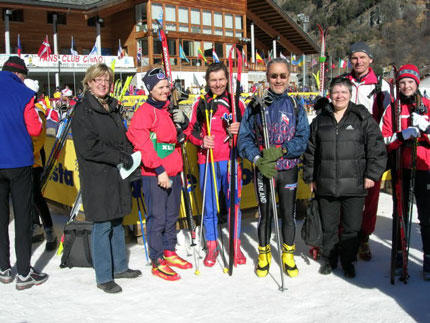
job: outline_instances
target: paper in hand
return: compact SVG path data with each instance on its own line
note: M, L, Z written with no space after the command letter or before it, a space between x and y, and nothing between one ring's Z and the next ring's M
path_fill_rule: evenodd
M123 180L125 179L132 173L136 170L136 168L140 166L141 160L141 152L139 151L135 152L131 155L131 156L133 160L133 164L131 168L127 170L122 166L119 169L120 175Z

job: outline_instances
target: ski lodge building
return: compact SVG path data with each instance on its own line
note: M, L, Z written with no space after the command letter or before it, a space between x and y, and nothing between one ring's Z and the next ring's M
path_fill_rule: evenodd
M4 42L0 42L0 67L10 55L17 55L19 49L29 69L29 77L38 80L41 85L41 91L51 95L57 87L63 88L66 84L76 91L88 67L96 62L104 62L110 66L115 62L116 78L128 75L137 75L131 83L141 88L141 77L148 69L162 65L162 47L158 35L158 25L157 20L161 20L167 36L173 78L185 88L204 84L204 73L208 65L214 61L214 54L227 65L229 49L235 44L242 46L246 62L242 77L243 87L247 88L248 84L264 79L265 64L256 62L256 51L263 59L271 49L274 57L296 55L319 54L319 48L300 26L285 13L274 0L71 0L7 0L0 3L2 18L0 29L4 36ZM52 53L47 59L40 59L37 54L40 47L47 35ZM72 55L71 49L77 50L77 54Z

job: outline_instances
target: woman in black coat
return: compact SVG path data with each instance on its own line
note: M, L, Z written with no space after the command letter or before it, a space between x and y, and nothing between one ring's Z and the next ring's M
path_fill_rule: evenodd
M324 262L320 270L320 274L330 274L337 265L339 254L345 276L350 278L355 277L355 269L352 263L356 260L359 242L358 236L361 226L364 201L368 188L373 187L376 181L380 179L386 167L386 150L381 133L376 122L366 108L361 105L356 105L350 101L352 88L351 82L345 78L337 78L332 81L329 89L331 101L322 108L321 112L313 121L311 125L311 134L309 144L304 156L304 181L311 184L311 189L315 194L319 204L323 230L323 242L321 250ZM339 243L339 224L342 225Z
M126 132L117 100L108 95L113 77L112 70L104 64L96 64L89 68L82 82L84 87L84 96L81 102L77 105L71 126L76 153L79 165L79 173L83 205L86 219L93 222L91 242L93 263L96 275L97 287L108 293L116 293L121 291L121 287L115 283L114 278L134 278L141 275L140 270L132 270L128 268L125 246L124 230L122 224L123 217L131 212L131 192L129 180L122 180L117 166L122 163L127 170L132 166L133 161L130 155L133 149L126 136Z

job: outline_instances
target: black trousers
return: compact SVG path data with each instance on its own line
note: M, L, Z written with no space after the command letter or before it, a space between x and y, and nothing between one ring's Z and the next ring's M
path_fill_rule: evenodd
M421 170L417 170L415 178L414 194L416 199L416 205L417 207L419 224L421 229L421 235L423 247L424 254L430 255L430 171ZM405 215L408 214L409 210L408 208L409 194L410 177L411 171L408 169L403 169L403 180L402 184ZM399 247L400 249L400 242Z
M32 167L33 181L33 190L34 202L32 210L32 220L33 224L40 224L39 215L42 220L44 228L52 228L53 224L49 208L46 201L41 192L41 176L43 171L43 167Z
M31 210L33 201L32 180L32 176L31 167L20 167L22 168L0 169L0 270L3 271L11 267L10 262L10 250L8 229L9 221L9 195L11 193L14 212L15 226L15 250L17 261L17 270L18 274L25 276L29 273L30 267L32 231Z
M323 233L322 256L328 259L333 263L337 263L339 252L342 264L348 264L356 260L356 255L358 251L359 243L359 232L361 228L362 218L362 214L365 197L318 197ZM339 225L343 225L339 234Z
M295 238L295 208L298 173L298 166L288 170L278 171L278 172L275 178L275 190L278 195L280 212L278 214L279 219L281 219L281 229L283 242L289 245L293 245ZM270 184L269 179L265 178L257 169L254 175L254 182L256 186L255 190L257 195L259 215L258 232L259 246L265 246L270 243L271 229L273 214L270 193Z

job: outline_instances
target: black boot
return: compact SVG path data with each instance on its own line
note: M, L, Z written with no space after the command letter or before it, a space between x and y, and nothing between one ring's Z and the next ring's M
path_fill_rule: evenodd
M344 276L347 278L354 278L356 275L356 273L354 265L351 263L345 263L347 264L342 264L342 267L344 272Z

